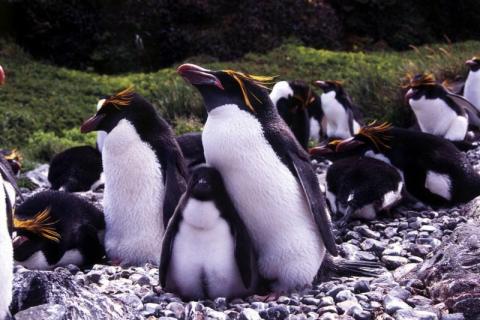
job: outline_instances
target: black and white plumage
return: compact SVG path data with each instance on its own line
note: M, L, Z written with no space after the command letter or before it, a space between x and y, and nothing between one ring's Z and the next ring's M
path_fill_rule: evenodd
M182 151L186 164L190 171L197 166L201 164L205 163L205 159L203 147L202 143L201 132L193 132L191 133L186 133L181 135L176 138L179 145Z
M72 264L82 267L102 262L105 254L103 243L103 237L105 229L105 223L103 213L97 208L85 200L69 193L57 191L45 191L33 195L15 209L14 225L16 236L13 242L14 246L14 256L16 263L30 269L50 270L56 267Z
M12 240L11 236L13 228L12 224L13 214L13 209L17 193L19 193L13 174L8 163L3 156L0 156L0 285L0 319L8 319L10 314L9 308L12 298L13 266L13 255Z
M125 265L142 265L146 263L158 264L160 260L160 243L166 226L175 209L181 195L185 190L187 173L182 154L171 128L157 113L154 107L142 97L129 88L104 100L98 112L84 123L81 128L82 133L97 130L107 132L102 151L102 159L105 181L104 202L106 226L105 243L107 254L113 263Z
M372 220L376 218L378 213L383 211L388 210L400 202L402 198L403 186L402 177L396 169L383 161L368 157L350 157L350 158L339 160L333 163L328 169L326 177L327 187L326 194L331 210L342 216L340 224L342 226L346 224L350 218L358 218L368 220Z
M354 137L343 141L336 146L337 152L357 150L368 156L382 160L394 166L400 173L405 184L405 189L410 195L427 204L435 206L449 206L470 201L480 194L480 176L469 163L464 153L460 152L453 143L445 139L430 134L392 127L386 124L372 125L365 127ZM318 150L312 148L311 153L315 154Z
M321 100L321 108L322 108L326 123L325 134L328 139L345 139L352 136L358 132L362 124L362 116L358 107L353 104L351 99L340 82L336 81L316 81L315 84L324 91L320 96Z
M57 190L69 192L79 192L83 191L94 190L104 183L100 177L103 171L101 154L97 149L90 146L79 146L70 148L55 155L52 159L49 166L48 179L53 190Z
M463 92L464 97L474 105L479 112L480 110L480 58L474 57L471 59L466 61L466 64L469 68L469 72L465 84Z
M309 139L319 141L322 131L323 112L321 106L321 102L319 96L312 90L308 84L300 80L293 81L280 81L275 84L269 96L280 115L290 128L301 145L306 149L308 146Z
M409 88L405 96L416 117L419 126L422 132L429 133L453 141L463 141L467 134L469 124L478 127L480 124L480 117L478 112L474 106L467 100L461 96L450 92L444 87L436 82L432 74L418 74L410 81Z
M247 229L234 206L226 190L220 173L211 167L203 165L193 170L186 192L183 196L167 228L162 246L162 254L160 268L160 284L167 290L178 294L185 299L213 299L219 297L238 297L253 293L255 289L256 273L256 262L254 252Z
M279 292L292 290L311 284L321 266L327 252L333 255L338 255L330 221L316 176L310 163L308 155L298 143L272 103L267 92L259 83L268 79L261 77L255 77L232 71L212 71L190 64L184 64L178 68L179 74L198 89L203 97L208 116L202 135L206 161L220 172L225 182L225 186L249 232L258 254L259 273L263 278L273 281L272 290Z

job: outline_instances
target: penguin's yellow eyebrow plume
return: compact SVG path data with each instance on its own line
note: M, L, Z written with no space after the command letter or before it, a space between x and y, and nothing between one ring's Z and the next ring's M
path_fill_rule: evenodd
M133 98L134 90L133 86L131 86L125 89L106 99L103 105L112 104L117 108L124 107L128 106Z
M377 121L373 121L365 126L361 128L358 134L363 136L367 138L372 141L372 142L379 151L381 147L387 148L387 149L391 148L388 143L391 138L387 132L393 126L387 122L382 123L377 125Z
M252 75L232 70L222 70L236 80L240 87L244 101L248 108L253 112L256 112L252 105L249 96L249 94L253 96L258 102L262 102L254 94L248 91L245 85L244 81L247 80L251 81L257 85L263 88L268 89L267 85L273 84L275 77L265 76Z
M54 226L58 221L50 221L50 213L51 209L52 208L48 207L35 215L32 219L22 220L18 219L14 216L13 222L15 229L22 229L36 234L44 238L55 242L59 242L61 236L56 230Z
M408 81L408 83L402 87L405 88L415 88L421 86L430 86L437 85L437 83L435 77L432 73L425 73L414 76L411 76L413 75L409 73L405 76Z
M23 161L23 157L21 153L16 149L12 149L9 155L3 157L7 160L15 160L20 162Z

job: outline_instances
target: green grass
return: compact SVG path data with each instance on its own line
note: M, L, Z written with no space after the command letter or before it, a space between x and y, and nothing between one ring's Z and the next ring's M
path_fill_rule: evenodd
M78 135L78 129L83 120L93 113L99 97L113 93L131 84L158 108L159 112L181 133L200 129L199 120L202 114L202 102L196 91L185 83L175 72L175 68L162 69L154 73L134 73L115 76L108 76L60 68L33 60L17 46L0 38L0 63L7 71L7 84L0 88L0 147L19 147L30 160L48 160L52 154L70 146L87 143L93 144L95 137ZM465 76L467 71L463 64L466 59L480 52L480 42L471 41L452 45L434 45L403 52L348 53L313 49L291 44L284 45L266 54L249 54L237 61L206 63L206 67L217 69L236 69L255 74L278 75L280 79L303 79L307 81L323 79L345 80L345 86L355 102L360 106L368 119L387 120L399 125L406 124L409 114L408 109L403 103L403 93L400 86L407 72L432 71L439 79L452 78L458 75ZM194 58L188 61L202 63L203 58Z

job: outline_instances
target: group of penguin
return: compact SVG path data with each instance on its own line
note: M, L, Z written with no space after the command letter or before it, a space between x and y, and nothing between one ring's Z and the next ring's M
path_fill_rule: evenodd
M161 286L187 299L241 296L266 292L288 292L308 286L328 268L372 275L376 264L339 259L329 211L341 216L340 227L352 217L371 219L404 200L435 206L448 206L469 201L480 194L480 178L459 148L469 146L469 131L475 128L480 106L480 59L467 60L470 71L463 93L465 98L450 92L427 74L411 78L406 97L416 116L420 131L395 128L388 124L363 123L361 114L339 81L316 81L315 85L324 91L320 96L303 81L277 81L270 93L267 89L273 78L251 75L231 70L212 71L192 64L183 64L177 70L178 74L201 93L208 116L202 132L176 137L168 123L159 116L151 104L130 88L99 100L95 114L82 124L81 133L97 131L97 146L71 148L53 158L48 176L53 190L37 193L14 208L16 194L20 197L11 164L1 157L0 170L2 174L0 234L0 282L9 284L0 288L0 320L6 316L11 298L12 266L12 242L15 262L34 269L48 269L73 263L83 267L104 261L123 266L151 263L158 265ZM104 184L103 212L93 205L69 192L95 189ZM310 157L333 160L327 172L325 201ZM308 150L309 140L316 140L321 145ZM4 83L5 75L0 66L0 84Z

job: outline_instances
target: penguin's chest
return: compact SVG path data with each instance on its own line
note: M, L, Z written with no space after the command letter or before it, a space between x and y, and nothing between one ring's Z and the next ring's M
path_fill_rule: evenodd
M214 205L210 205L206 202L190 200L183 212L183 218L174 241L173 254L169 273L173 284L186 297L200 298L205 295L218 296L231 296L236 290L244 289L239 273L234 254L235 244L228 224L224 219L220 218L220 214Z
M471 71L470 70L469 74L465 83L464 94L465 98L475 105L476 109L480 111L480 70L475 72Z
M441 99L427 99L423 97L417 100L411 99L410 104L417 118L419 125L423 132L426 132L431 134L445 136L452 125L453 121L457 118L457 114Z
M0 175L0 284L0 318L5 317L8 311L12 296L13 266L13 252L11 239L8 231L7 218L6 196L3 186L3 180Z
M318 235L305 198L298 181L281 161L272 147L264 137L262 125L253 115L241 110L236 105L224 105L211 111L207 120L202 136L207 163L213 166L221 172L228 190L237 209L248 229L258 250L267 251L272 247L281 247L306 238L313 242L318 241Z
M105 140L102 156L105 180L105 192L104 196L105 218L107 226L106 231L106 246L113 237L119 241L123 241L125 246L134 247L140 242L150 242L157 243L163 234L163 225L162 218L164 195L165 188L163 183L161 167L156 155L151 146L142 140L132 124L126 120L121 120L117 126L109 133ZM138 253L149 248L144 246L136 249Z
M335 92L331 91L331 92L322 94L321 98L323 111L327 120L327 133L328 137L333 137L345 139L351 137L350 131L348 117L347 113L345 109L338 101L335 96Z

